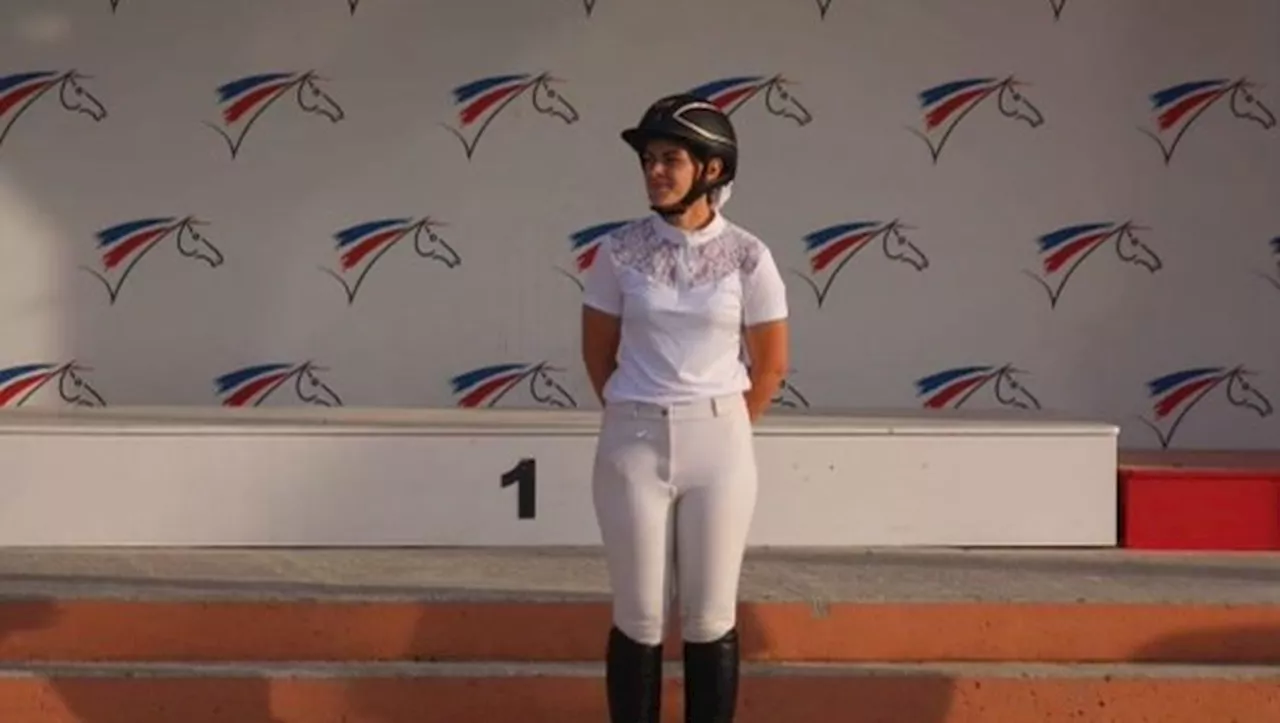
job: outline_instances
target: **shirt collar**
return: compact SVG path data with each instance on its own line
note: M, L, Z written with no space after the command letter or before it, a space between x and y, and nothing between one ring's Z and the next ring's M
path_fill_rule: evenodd
M688 230L677 227L669 223L659 215L653 215L654 227L658 234L663 238L677 244L696 246L703 244L713 239L724 231L726 222L722 214L717 212L710 223L701 229L693 230Z

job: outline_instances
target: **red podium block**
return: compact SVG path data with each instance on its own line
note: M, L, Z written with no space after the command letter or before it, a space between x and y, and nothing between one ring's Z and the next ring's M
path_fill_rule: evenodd
M1244 453L1236 455L1221 453L1122 454L1119 475L1121 519L1121 547L1136 549L1244 551L1280 550L1280 461L1274 453Z

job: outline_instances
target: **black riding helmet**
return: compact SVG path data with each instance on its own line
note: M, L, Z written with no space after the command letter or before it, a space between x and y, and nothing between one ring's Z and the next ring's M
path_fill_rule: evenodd
M681 213L700 197L732 181L736 175L738 163L738 153L736 133L728 116L716 106L693 94L683 93L662 98L649 107L637 126L623 131L620 136L641 156L649 140L660 138L676 142L684 146L694 158L701 162L703 168L685 197L674 205L665 207L653 207L654 211L665 215ZM709 183L705 178L707 163L716 156L722 160L723 170L719 179Z

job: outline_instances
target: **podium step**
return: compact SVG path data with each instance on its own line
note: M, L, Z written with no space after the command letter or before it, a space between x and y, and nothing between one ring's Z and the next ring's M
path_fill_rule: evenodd
M5 720L26 723L490 723L501 720L528 723L599 723L607 721L600 664L491 662L474 664L440 663L265 665L146 665L142 664L0 667L0 708ZM845 723L986 723L997 721L1148 723L1274 722L1280 714L1280 668L1143 665L929 664L901 665L870 663L857 665L764 664L744 666L737 723L776 723L780 721L839 721ZM678 665L667 665L663 723L681 722L682 681Z
M0 662L290 662L483 661L562 662L599 660L610 621L607 603L436 602L216 601L16 601L0 603L0 628L10 633L0 638ZM996 602L958 603L754 602L740 604L739 625L745 660L764 662L965 662L982 661L1280 664L1280 605ZM678 656L678 627L668 635L667 658L674 661Z
M598 550L0 550L0 723L337 723L606 722L602 662L609 617L607 582ZM753 550L744 569L740 620L744 665L738 722L982 723L1011 721L1117 723L1276 723L1280 712L1280 556L1266 553L1227 555L1087 551L863 550L812 552ZM683 720L678 636L669 639L664 722Z

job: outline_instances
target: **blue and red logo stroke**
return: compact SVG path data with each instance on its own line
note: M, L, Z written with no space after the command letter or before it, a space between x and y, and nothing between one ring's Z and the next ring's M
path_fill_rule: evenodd
M1045 120L1039 109L1028 100L1020 89L1028 84L1011 76L1001 78L988 77L959 79L931 87L919 93L919 101L923 115L923 129L907 128L925 142L929 149L932 160L936 163L955 130L966 118L987 100L994 97L998 111L1003 118L1024 121L1032 128L1038 128Z
M767 76L737 76L717 79L692 88L688 92L713 104L730 117L753 99L763 97L765 110L773 116L791 120L801 126L809 124L813 119L812 113L793 95L792 86L799 84L780 75Z
M224 262L223 254L199 229L209 224L192 216L168 216L136 219L116 224L98 231L96 235L100 266L98 270L84 265L79 267L97 278L106 289L110 304L115 304L124 285L133 271L146 255L163 243L172 243L182 257L202 261L214 269Z
M1071 278L1086 260L1096 251L1106 246L1111 248L1120 262L1142 267L1154 274L1162 268L1162 261L1153 249L1140 238L1137 232L1147 229L1130 221L1118 222L1094 222L1069 225L1045 234L1036 239L1041 261L1038 273L1024 269L1023 273L1037 281L1047 292L1051 308L1055 308Z
M62 71L32 71L0 76L0 147L2 147L15 125L37 102L51 92L55 92L61 108L66 111L86 115L96 122L102 121L108 114L102 102L91 93L82 82L91 77L74 70Z
M1232 407L1251 410L1261 417L1268 417L1273 411L1271 401L1248 380L1257 374L1241 365L1231 366L1211 366L1187 368L1154 378L1146 383L1148 394L1152 401L1150 417L1139 417L1156 435L1162 448L1168 448L1185 418L1204 401L1211 392L1220 389L1224 391L1226 400Z
M929 266L929 260L916 244L910 240L904 232L913 229L896 218L890 221L856 220L828 226L808 233L802 238L811 275L793 269L790 271L805 282L814 292L818 307L822 307L832 287L842 270L862 250L878 239L878 246L886 259L908 265L920 272Z
M1276 116L1255 94L1256 85L1244 77L1233 80L1220 79L1188 81L1166 87L1150 94L1155 129L1139 128L1141 132L1154 140L1160 149L1167 166L1185 136L1206 111L1225 99L1232 116L1240 120L1252 121L1268 131L1276 125Z
M459 139L468 160L473 157L480 142L490 126L512 102L521 97L529 97L532 107L541 115L558 118L568 125L579 121L578 111L555 86L562 81L545 72L536 74L521 73L484 77L456 87L452 91L455 103L458 107L458 126L442 125Z
M985 389L991 392L993 398L1001 406L1026 410L1041 410L1040 401L1025 385L1020 378L1026 371L1007 363L1000 365L969 365L950 367L915 380L915 387L924 409L958 409L971 400L978 391Z
M532 363L502 363L478 367L454 376L450 382L457 406L465 408L493 407L518 389L527 392L532 403L543 406L561 408L577 407L577 403L556 375L565 371L545 361Z
M329 407L342 406L342 401L330 385L323 380L321 373L328 370L310 361L287 363L276 362L247 365L218 376L214 379L215 392L222 406L233 407L257 407L268 401L285 400L277 397L277 393L293 392L289 402Z
M25 405L42 389L51 388L56 389L59 401L66 406L103 407L107 404L101 395L88 381L85 373L92 369L73 361L59 363L24 363L0 369L0 408L13 408Z
M575 231L569 235L570 250L573 256L573 271L556 266L556 270L571 280L581 292L585 286L581 277L586 274L595 262L602 241L611 234L635 222L637 219L623 219L597 223Z
M365 279L379 260L396 246L412 235L414 252L420 257L438 262L451 269L461 264L461 257L439 231L448 224L428 216L418 217L388 218L369 220L343 228L333 235L338 256L336 268L320 267L323 271L337 280L343 287L349 304L353 303Z
M268 110L276 106L282 98L291 97L304 113L324 117L337 124L346 116L343 110L320 85L327 80L312 70L301 72L270 72L241 77L217 87L217 96L221 110L219 123L204 122L225 140L232 158L237 158L248 134Z

